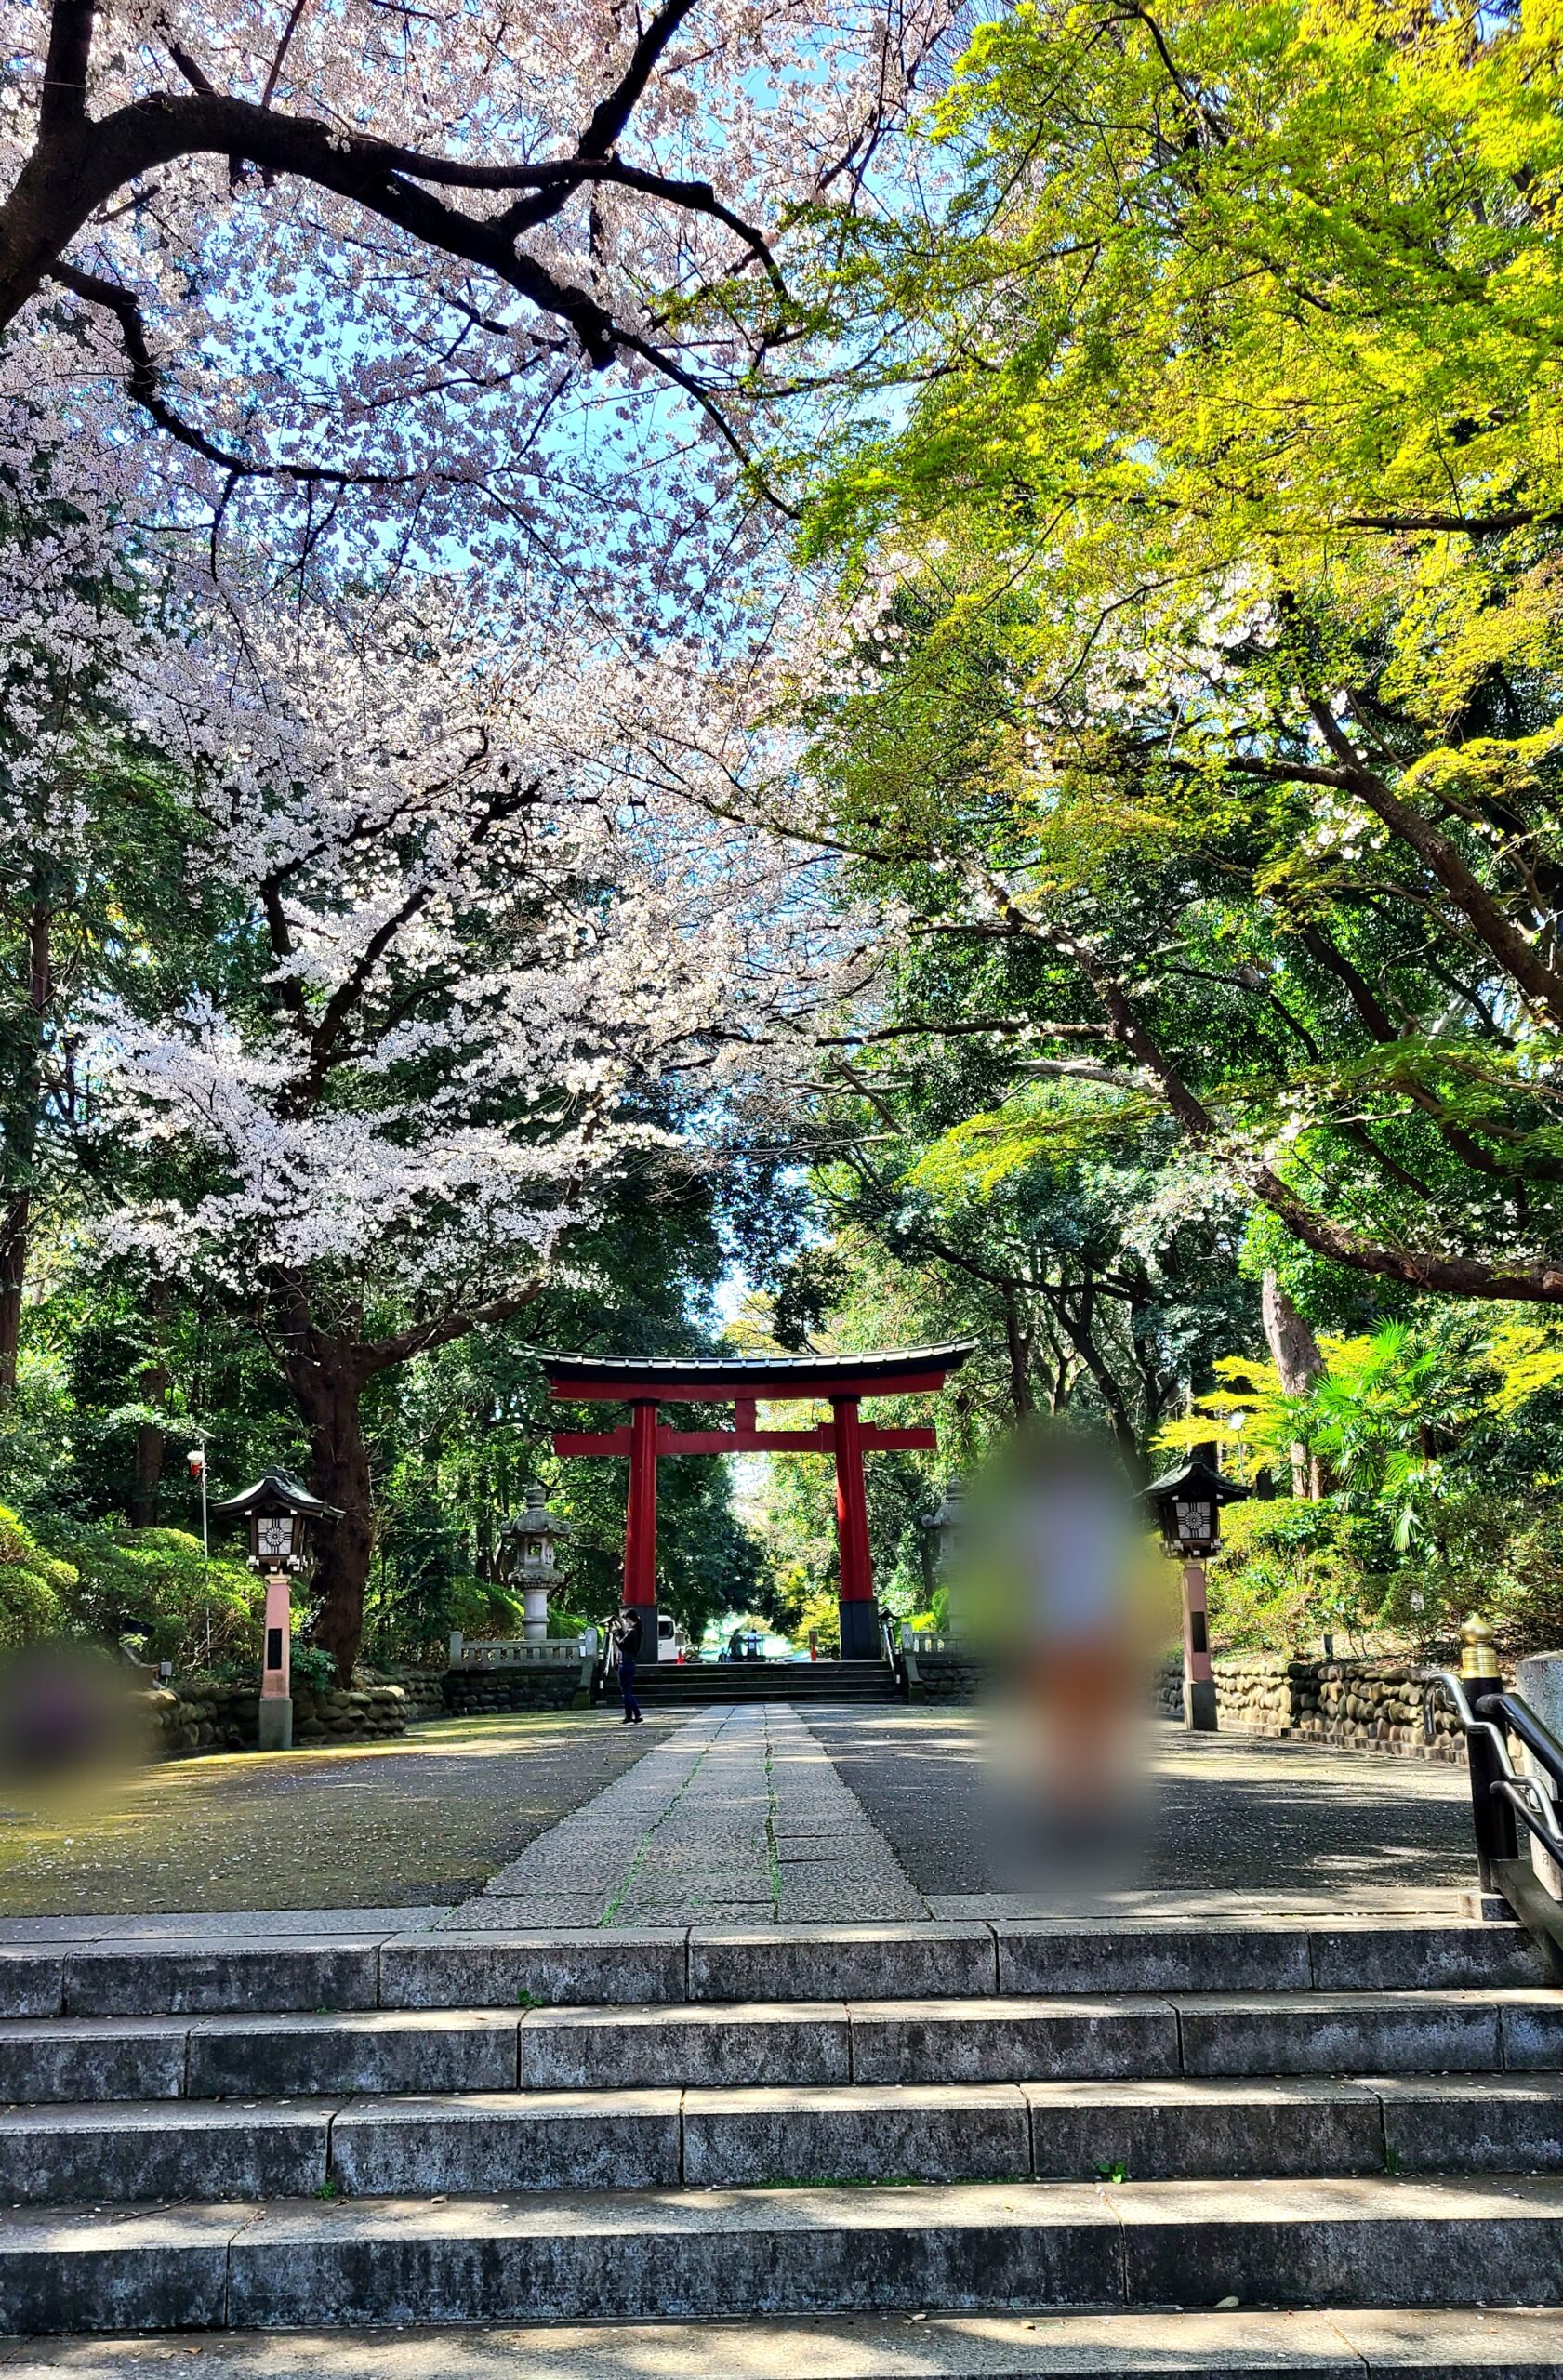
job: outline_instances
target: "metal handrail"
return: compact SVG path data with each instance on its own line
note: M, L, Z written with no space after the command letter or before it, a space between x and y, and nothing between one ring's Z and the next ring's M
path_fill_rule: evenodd
M1542 1947L1555 1977L1563 1980L1563 1906L1536 1872L1528 1850L1522 1854L1517 1818L1559 1868L1563 1868L1563 1834L1552 1799L1538 1778L1517 1772L1508 1748L1510 1732L1525 1744L1553 1784L1563 1792L1563 1748L1522 1698L1504 1689L1496 1675L1436 1672L1424 1676L1424 1724L1430 1735L1434 1695L1443 1689L1465 1740L1479 1878L1483 1892L1498 1893Z
M1466 1682L1452 1672L1437 1672L1426 1683L1443 1687L1466 1739L1480 1859L1485 1872L1497 1859L1517 1857L1518 1842L1509 1818L1506 1843L1482 1823L1484 1795L1490 1811L1494 1801L1517 1817L1555 1859L1563 1866L1563 1836L1552 1800L1535 1778L1517 1772L1507 1745L1510 1732L1532 1752L1556 1785L1563 1792L1563 1747L1521 1697L1500 1687L1478 1693L1474 1706L1466 1692ZM1430 1719L1431 1698L1424 1705ZM1471 1682L1486 1687L1490 1681Z

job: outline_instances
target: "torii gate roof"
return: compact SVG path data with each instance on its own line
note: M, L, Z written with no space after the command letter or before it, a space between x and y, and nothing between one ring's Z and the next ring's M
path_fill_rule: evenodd
M982 1342L972 1339L925 1347L846 1355L709 1356L644 1358L544 1353L539 1359L553 1396L574 1401L721 1402L735 1398L774 1401L921 1393L938 1389Z

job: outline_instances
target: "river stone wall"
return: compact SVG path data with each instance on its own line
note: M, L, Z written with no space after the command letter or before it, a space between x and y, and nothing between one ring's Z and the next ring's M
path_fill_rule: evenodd
M462 1716L513 1712L570 1709L589 1699L589 1666L584 1686L582 1661L517 1666L513 1668L462 1668L446 1671L442 1682L445 1708L453 1715Z
M1245 1654L1218 1657L1214 1663L1218 1721L1233 1730L1416 1758L1464 1762L1464 1745L1454 1715L1441 1701L1434 1714L1434 1739L1429 1745L1424 1732L1423 1692L1414 1664L1386 1659L1305 1659L1276 1654ZM1174 1658L1155 1674L1154 1698L1158 1716L1182 1717L1182 1663Z
M444 1670L440 1668L417 1668L407 1664L372 1668L368 1673L369 1683L392 1685L400 1688L405 1699L407 1717L412 1722L446 1717L447 1706L443 1688Z
M255 1687L180 1682L139 1692L130 1698L146 1728L152 1759L174 1758L196 1753L257 1749L258 1696ZM386 1685L318 1692L297 1683L293 1693L295 1748L382 1739L404 1734L407 1723L406 1699L400 1686Z
M908 1668L908 1681L914 1667L917 1677L911 1692L920 1700L948 1704L969 1704L987 1699L992 1689L995 1676L993 1664L977 1654L944 1648L938 1651L914 1651Z

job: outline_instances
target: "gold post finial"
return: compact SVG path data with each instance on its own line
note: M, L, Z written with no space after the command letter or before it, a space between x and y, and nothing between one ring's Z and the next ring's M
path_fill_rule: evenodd
M1495 1648L1493 1629L1487 1620L1473 1612L1463 1623L1459 1632L1462 1646L1461 1674L1465 1679L1496 1679L1502 1674Z

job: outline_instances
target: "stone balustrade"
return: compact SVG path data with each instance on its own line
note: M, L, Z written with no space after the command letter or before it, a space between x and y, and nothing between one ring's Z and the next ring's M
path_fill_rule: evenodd
M586 1637L534 1641L522 1638L467 1640L457 1631L450 1637L450 1670L501 1670L559 1666L577 1669L583 1657L594 1649Z

